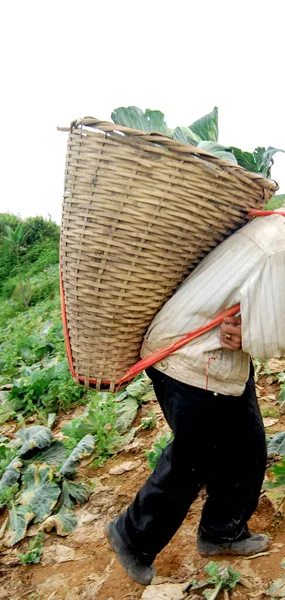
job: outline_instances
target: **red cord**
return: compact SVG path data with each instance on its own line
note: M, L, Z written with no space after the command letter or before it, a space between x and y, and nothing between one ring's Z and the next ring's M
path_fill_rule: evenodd
M197 329L187 334L176 342L169 346L160 350L156 351L144 359L140 360L127 371L117 382L117 387L133 378L147 368L160 361L167 356L176 351L192 340L221 324L225 317L231 316L240 311L240 304L236 305L228 309L218 316L205 326ZM62 277L61 260L60 261L60 285L61 305L62 317L67 356L70 371L72 376L81 382L85 384L85 378L75 373L73 362L67 321L66 310ZM248 216L268 216L272 214L278 214L285 217L285 212L272 211L250 210ZM215 357L211 357L208 361L206 369L206 385L208 385L209 367L210 361ZM97 381L91 378L87 383L92 385L96 385ZM110 381L102 381L102 385L109 385Z

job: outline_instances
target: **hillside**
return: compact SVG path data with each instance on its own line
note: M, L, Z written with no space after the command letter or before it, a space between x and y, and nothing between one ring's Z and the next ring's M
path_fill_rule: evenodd
M156 463L162 449L171 437L149 381L143 374L118 395L88 391L74 383L67 369L60 311L58 268L59 226L38 216L22 221L14 215L2 214L0 220L0 478L0 548L2 584L0 591L0 599L59 600L87 599L112 600L140 600L144 591L143 587L130 581L115 558L103 534L104 525L127 506ZM233 600L261 598L274 580L283 574L281 564L285 550L284 499L285 435L276 439L276 433L285 431L285 361L270 360L265 363L255 362L257 389L270 449L266 480L279 479L279 488L263 489L259 506L250 523L252 530L269 534L271 541L270 551L250 559L217 557L221 565L231 565L243 578L230 595ZM155 562L158 576L152 598L204 600L203 588L180 590L180 596L162 595L161 583L169 582L174 595L174 584L184 584L194 579L200 581L205 579L205 566L210 562L198 554L196 547L196 531L206 493L203 489L180 529ZM279 473L271 474L272 465L277 462L281 465Z

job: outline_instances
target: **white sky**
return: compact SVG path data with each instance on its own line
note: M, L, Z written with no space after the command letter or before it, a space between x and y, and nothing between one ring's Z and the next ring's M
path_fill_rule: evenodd
M56 131L56 125L68 126L72 120L86 116L109 120L113 108L130 105L163 110L168 126L187 125L212 109L216 104L219 108L220 143L235 145L251 152L258 145L285 148L284 99L284 1L177 0L168 4L165 0L114 0L4 0L1 5L1 38L0 42L2 83L0 96L1 116L1 141L0 212L7 211L17 213L24 217L39 214L60 222L67 134ZM280 184L280 193L285 193L285 154L278 154L271 174Z

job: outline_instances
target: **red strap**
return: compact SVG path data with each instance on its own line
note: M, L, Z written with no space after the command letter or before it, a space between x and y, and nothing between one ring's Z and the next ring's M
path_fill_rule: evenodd
M171 345L155 352L143 359L139 361L127 371L124 375L117 383L119 385L131 379L150 366L161 360L182 347L187 343L209 331L218 325L221 324L225 317L231 316L240 311L240 305L236 303L236 305L226 310L206 325L195 330L185 335Z
M139 361L128 370L116 383L119 386L133 378L147 368L171 354L179 349L189 342L212 329L222 323L225 317L232 316L240 310L240 305L237 304L222 313L205 326L197 329L187 334L169 346L155 352L143 359ZM60 286L61 300L62 318L68 363L72 376L84 384L86 379L83 376L76 374L73 364L72 354L69 337L63 286L62 278L61 259L60 262ZM285 217L285 212L253 210L250 210L248 216L268 216L274 214L278 214ZM90 379L88 383L96 385L96 380ZM107 385L111 382L102 380L102 384Z
M276 215L280 215L285 217L285 212L277 211L279 210L271 211L253 210L252 210L248 212L249 216L268 216L273 214Z

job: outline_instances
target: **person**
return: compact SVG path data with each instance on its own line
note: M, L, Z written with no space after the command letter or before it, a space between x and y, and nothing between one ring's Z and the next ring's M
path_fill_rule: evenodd
M106 525L106 535L120 562L133 580L143 584L149 584L155 572L153 565L155 557L167 544L181 525L189 509L202 487L206 486L207 495L198 529L197 541L198 551L203 555L227 554L248 555L267 550L269 542L266 535L250 533L247 523L257 506L266 466L266 446L264 428L255 393L254 372L251 356L262 360L285 355L285 218L276 211L273 215L255 218L220 244L204 258L155 317L146 334L141 351L142 358L174 342L187 333L208 323L228 308L240 303L240 314L225 320L222 325L197 338L148 369L147 373L153 382L154 390L166 419L173 432L173 440L164 450L155 469L140 490L127 510Z

